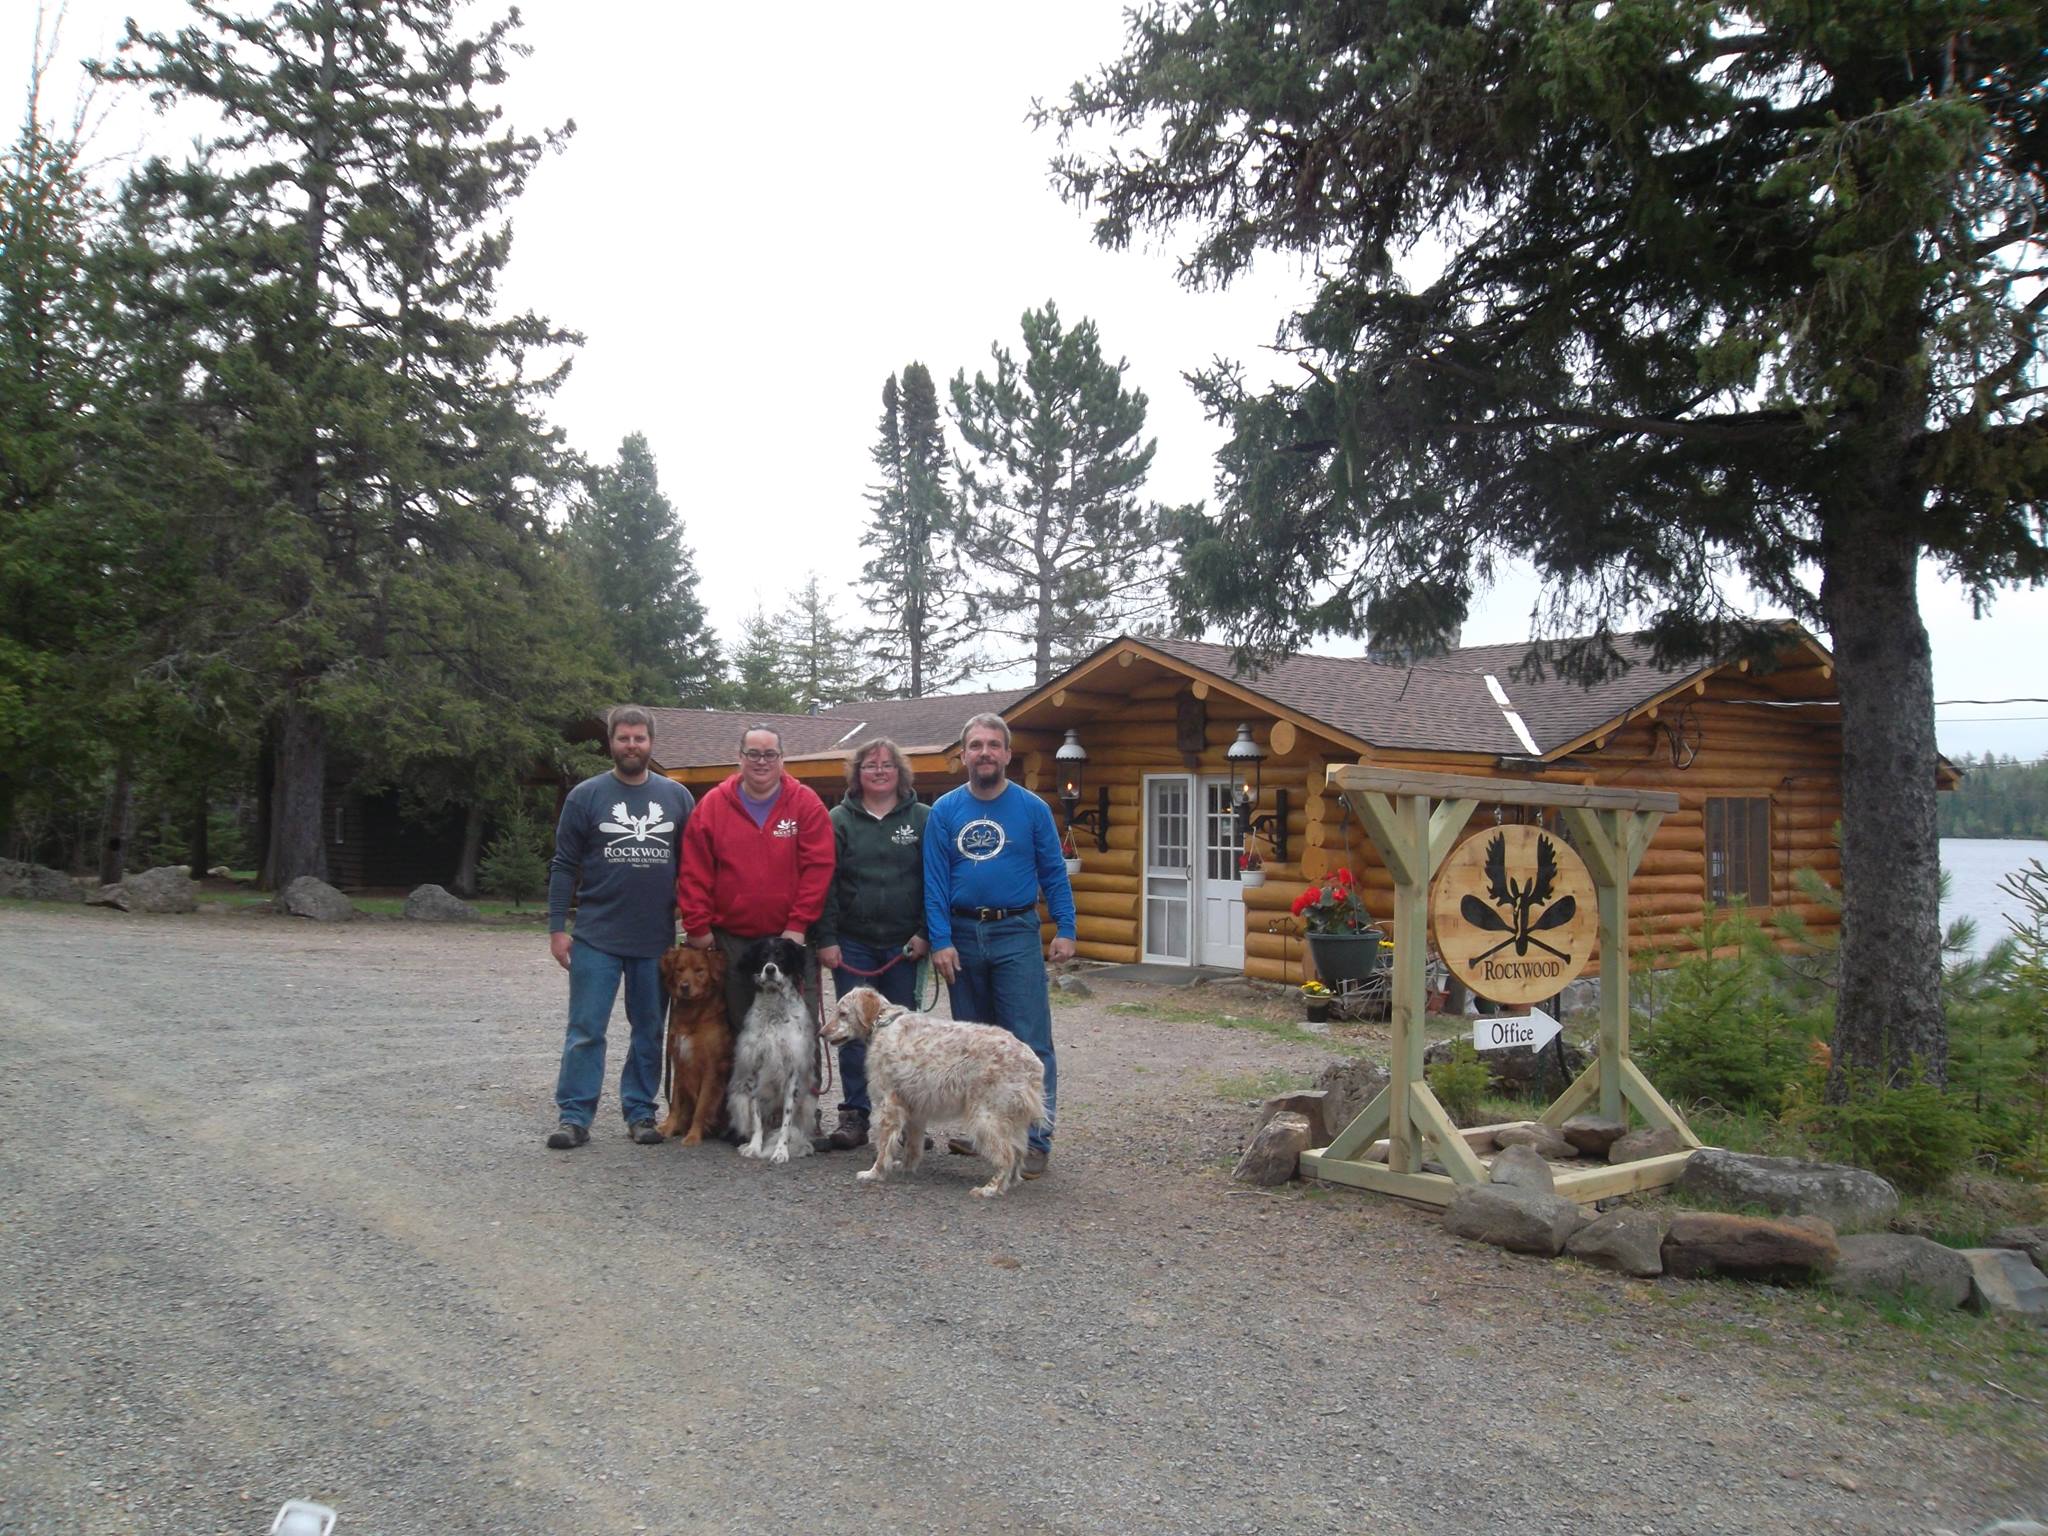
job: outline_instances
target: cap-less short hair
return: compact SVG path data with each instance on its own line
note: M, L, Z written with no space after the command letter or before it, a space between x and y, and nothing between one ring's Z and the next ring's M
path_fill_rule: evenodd
M866 760L880 753L886 754L898 772L898 795L915 795L913 772L905 754L897 743L887 737L874 737L856 746L848 756L846 766L847 789L850 794L858 790L860 767Z
M963 747L968 736L978 726L988 727L1000 732L1006 749L1012 745L1011 729L1001 715L994 713L980 713L971 717L962 728L960 742Z
M648 709L634 705L622 705L609 710L606 717L606 740L608 744L614 737L620 725L645 727L651 744L654 734L654 722Z
M746 736L757 733L766 733L774 736L776 752L780 753L783 749L783 740L780 731L774 727L764 723L758 723L747 726L743 731L739 744L739 751L745 751Z

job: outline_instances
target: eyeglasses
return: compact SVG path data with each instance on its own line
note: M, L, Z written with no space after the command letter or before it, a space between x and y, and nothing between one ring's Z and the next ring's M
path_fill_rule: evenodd
M781 758L782 754L779 750L746 749L741 753L742 757L748 761L756 763L766 763L775 761Z
M893 775L896 771L895 763L885 760L876 760L863 764L860 771L865 774L880 775Z

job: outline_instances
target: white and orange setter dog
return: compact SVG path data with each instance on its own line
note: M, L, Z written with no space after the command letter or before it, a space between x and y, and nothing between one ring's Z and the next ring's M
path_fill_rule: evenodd
M996 1197L1021 1180L1029 1128L1044 1118L1043 1068L1034 1052L1001 1027L945 1020L892 1005L871 987L853 988L837 1004L826 1034L833 1043L867 1042L866 1072L874 1113L875 1164L857 1179L878 1184L892 1171L910 1172L920 1160L925 1125L934 1122L962 1122L980 1154L995 1164L995 1177L972 1192L981 1197Z

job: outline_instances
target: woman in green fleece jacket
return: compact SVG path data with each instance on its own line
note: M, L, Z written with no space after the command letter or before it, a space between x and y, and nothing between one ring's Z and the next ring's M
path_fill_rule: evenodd
M846 793L831 812L837 862L822 914L810 932L820 965L833 969L838 996L862 984L876 988L892 1003L915 1008L918 964L928 951L923 900L923 831L930 808L916 799L911 769L900 747L885 737L859 744L849 756ZM849 1151L867 1143L870 1106L865 1071L866 1044L856 1041L838 1048L843 1097L829 1147Z

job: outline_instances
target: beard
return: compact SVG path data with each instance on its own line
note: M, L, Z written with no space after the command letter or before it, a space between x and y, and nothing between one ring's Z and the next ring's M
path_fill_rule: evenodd
M622 774L630 776L639 774L647 768L651 755L647 752L622 748L614 753L615 768Z

